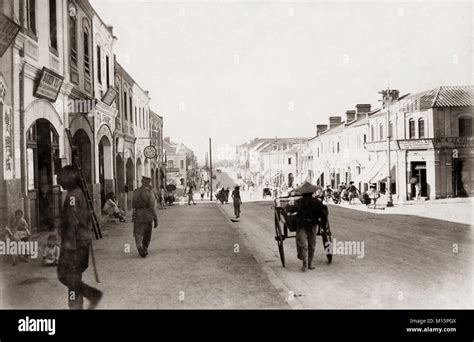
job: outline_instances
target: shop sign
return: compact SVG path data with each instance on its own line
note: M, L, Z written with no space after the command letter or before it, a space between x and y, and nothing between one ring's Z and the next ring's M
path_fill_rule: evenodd
M4 57L3 56L17 35L21 27L9 18L4 14L0 12L0 57Z
M107 91L103 97L102 98L102 102L103 102L109 106L111 106L115 99L118 94L118 93L116 89L112 87L109 87Z
M412 139L410 140L398 140L398 145L401 150L417 150L430 149L434 148L433 144L432 139Z
M474 147L474 137L442 137L438 138L434 138L433 141L437 149L438 148L453 148Z
M43 67L42 73L37 86L34 93L34 96L46 99L55 102L59 94L64 78L64 77L60 75L45 67Z

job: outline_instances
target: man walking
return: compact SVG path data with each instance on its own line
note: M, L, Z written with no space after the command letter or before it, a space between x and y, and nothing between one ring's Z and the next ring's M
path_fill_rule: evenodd
M133 231L138 252L141 257L145 257L149 254L148 249L151 240L152 230L152 224L156 229L158 226L158 220L155 208L155 198L152 192L151 182L151 178L143 176L142 179L142 184L141 188L135 190L133 194L133 207L134 211L133 215L134 229Z
M232 196L233 201L235 218L239 218L240 216L240 207L242 203L242 201L240 195L240 188L239 186L235 186L231 196Z
M88 268L89 254L91 247L91 218L85 197L80 187L81 181L79 171L73 166L65 166L60 172L58 176L58 182L67 192L61 213L61 221L59 227L59 234L61 238L61 247L57 270L59 281L68 287L68 305L70 309L83 309L83 298L86 297L90 302L90 309L95 308L103 296L101 291L86 284L82 280L82 273Z
M193 199L195 185L193 181L191 180L189 180L188 183L188 205L192 205L191 204L192 201L193 205L197 205L196 204L194 201L194 197Z

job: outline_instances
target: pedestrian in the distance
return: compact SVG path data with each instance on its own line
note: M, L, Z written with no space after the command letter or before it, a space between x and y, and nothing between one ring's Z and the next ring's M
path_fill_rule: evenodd
M155 207L155 197L152 191L151 182L151 178L143 176L142 179L142 184L141 188L135 190L133 194L133 218L134 226L133 231L137 248L138 251L141 257L145 257L149 254L148 249L151 240L152 232L152 227L157 228L158 226L158 219Z
M191 205L191 202L194 205L196 205L196 202L195 204L193 196L194 194L194 188L195 186L193 181L189 181L188 186L188 205Z
M57 270L59 281L68 287L68 303L70 309L83 309L83 296L89 300L90 304L89 308L92 309L96 307L102 297L101 291L86 284L82 281L82 273L88 268L89 254L91 247L91 217L84 194L80 187L81 181L79 171L73 166L66 166L60 170L58 177L58 182L67 192L61 213L61 219L59 227L59 233L61 240L61 245Z
M200 190L201 201L205 200L204 199L205 192L204 185L201 185Z
M233 191L231 196L233 200L234 209L234 213L236 218L239 218L240 216L241 209L240 209L242 202L240 195L240 187L238 186L236 186Z

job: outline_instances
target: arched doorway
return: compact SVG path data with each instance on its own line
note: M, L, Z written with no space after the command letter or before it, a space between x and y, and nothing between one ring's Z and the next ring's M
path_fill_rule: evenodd
M55 204L59 198L60 188L56 184L56 176L61 167L61 162L59 156L59 136L51 122L45 119L37 119L26 132L27 152L27 179L29 207L29 219L31 227L40 230L50 230L54 228L54 220L59 214L59 207Z
M104 135L99 142L98 147L99 178L101 198L101 207L103 207L107 193L113 191L113 183L112 160L112 150L111 143L108 138Z
M294 176L293 173L289 173L288 176L288 187L291 187L289 188L293 187L294 180Z
M141 185L142 177L144 175L143 172L143 166L141 160L142 159L137 159L136 172L136 179L137 187L138 189Z
M126 175L125 192L127 200L127 208L132 208L132 199L131 192L132 194L134 189L135 175L135 169L133 161L131 158L128 158L126 164Z
M78 129L75 133L73 137L73 143L76 147L81 159L81 165L84 177L88 186L89 190L91 190L92 180L92 162L91 143L90 139L86 132L82 129Z

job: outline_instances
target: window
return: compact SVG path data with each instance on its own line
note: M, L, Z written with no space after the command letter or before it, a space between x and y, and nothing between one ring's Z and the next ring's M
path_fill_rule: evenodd
M371 126L371 141L374 141L375 139L375 133L374 126Z
M183 169L184 167L184 160L180 160L180 168Z
M128 92L124 91L123 100L124 98L124 114L125 120L128 120L127 112L128 108L127 103L127 93Z
M415 139L415 121L412 119L410 119L409 122L409 139Z
M57 51L57 21L56 4L56 0L50 0L49 3L49 24L50 42L50 46Z
M379 140L382 140L380 141L384 140L384 127L382 123L380 123L379 126Z
M99 84L102 84L102 63L101 52L101 48L98 44L97 46L97 75Z
M340 151L340 145L338 141L337 143L337 153L341 152Z
M363 136L363 143L366 143L367 141L367 136L365 133Z
M389 138L393 138L393 123L391 120L389 123Z
M135 122L137 125L137 108L135 105Z
M291 165L292 163L292 158L288 158L288 165Z
M106 83L107 89L110 85L110 64L109 57L110 56L106 55Z
M168 163L168 167L169 169L173 169L174 165L173 164L173 160L169 160Z
M27 27L32 33L36 34L36 0L27 0L27 6L26 11L27 15L26 22Z
M420 139L425 138L425 131L424 120L420 118L418 121L418 135Z
M75 66L77 66L78 62L77 47L77 29L76 18L74 17L70 17L69 25L70 37L70 52L71 64Z
M132 95L130 95L129 103L130 117L131 122L133 123L133 108L132 99Z
M458 119L459 131L459 136L462 137L472 137L473 135L473 128L472 121L473 121L472 117L462 117Z
M84 50L84 70L85 74L90 75L90 62L89 35L88 31L85 28L84 30L83 38Z

